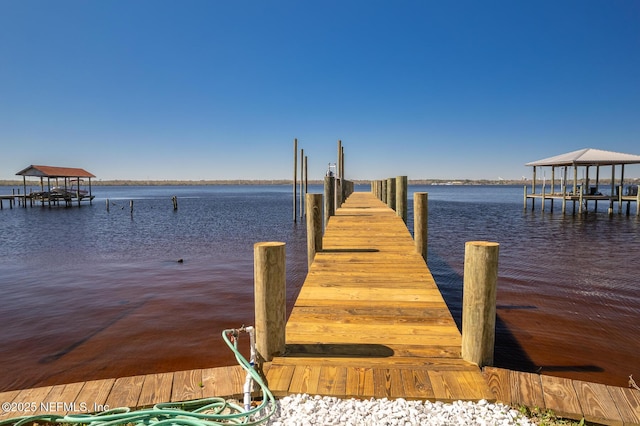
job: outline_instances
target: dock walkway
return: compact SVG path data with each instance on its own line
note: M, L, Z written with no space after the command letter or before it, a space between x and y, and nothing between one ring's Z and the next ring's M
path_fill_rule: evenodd
M351 195L329 220L324 233L322 252L317 253L286 325L286 354L273 360L267 376L269 387L276 396L298 393L320 394L339 397L428 399L441 401L495 399L477 366L461 359L461 335L422 256L416 252L414 241L402 219L371 193L356 192Z

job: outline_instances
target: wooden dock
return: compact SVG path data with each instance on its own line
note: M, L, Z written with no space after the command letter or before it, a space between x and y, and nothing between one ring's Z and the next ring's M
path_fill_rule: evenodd
M353 193L329 221L323 240L323 250L316 255L286 326L286 353L262 367L270 389L277 397L298 393L316 394L346 398L397 398L444 401L487 399L511 405L553 410L558 416L610 425L640 425L640 391L490 367L481 368L461 359L461 335L422 257L415 252L414 242L402 219L370 193ZM98 380L0 393L3 409L0 413L0 420L34 414L82 414L118 407L143 408L162 402L175 402L211 397L240 397L246 373L238 366L202 369Z
M322 252L317 253L286 325L286 355L273 360L267 376L269 387L276 396L297 393L321 394L340 397L429 399L441 401L495 399L477 366L461 359L461 335L421 255L416 252L414 242L403 220L370 193L353 193L329 221L324 234Z

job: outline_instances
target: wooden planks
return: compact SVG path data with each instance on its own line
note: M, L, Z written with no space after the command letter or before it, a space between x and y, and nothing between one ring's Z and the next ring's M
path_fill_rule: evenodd
M526 407L553 410L556 415L567 418L579 420L584 418L588 422L610 425L640 425L640 391L557 377L514 371L492 367L484 367L483 373L491 390L495 393L497 401L514 406L522 405Z
M240 397L246 375L241 366L234 366L134 376L115 379L106 379L4 392L0 392L0 402L10 404L4 405L0 415L0 420L10 418L40 414L52 414L59 415L92 413L120 407L149 407L161 402L180 401L210 397ZM264 369L268 372L268 366Z
M287 355L274 359L268 377L271 390L278 395L304 392L346 397L412 398L448 401L462 399L474 400L495 398L484 381L478 367L461 359L461 336L436 284L421 255L415 251L415 244L403 220L370 193L354 193L328 222L323 239L323 251L316 254L286 326Z

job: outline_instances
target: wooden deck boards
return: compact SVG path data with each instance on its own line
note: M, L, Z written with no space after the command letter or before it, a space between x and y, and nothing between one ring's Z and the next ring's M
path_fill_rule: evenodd
M149 407L161 402L182 401L210 397L231 397L240 398L245 377L245 373L240 366L232 366L134 376L115 379L106 379L21 390L0 392L0 402L5 404L0 412L0 420L22 416L29 416L39 414L85 414L120 407Z
M396 213L369 193L353 193L328 222L323 239L323 250L317 253L286 325L287 355L273 360L267 379L271 390L277 395L304 392L342 397L431 399L444 401L494 399L477 366L461 359L461 336L432 276L420 254L416 253L414 242L406 226Z
M589 422L608 425L640 425L640 391L569 379L531 373L520 372L491 367L484 367L483 373L490 387L495 394L497 401L514 406L523 405L532 408L548 409L553 410L556 415L566 418L579 420L583 418Z

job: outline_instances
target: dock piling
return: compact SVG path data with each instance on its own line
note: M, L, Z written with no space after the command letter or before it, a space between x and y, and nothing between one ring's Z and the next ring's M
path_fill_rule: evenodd
M427 262L428 246L428 193L423 192L414 193L414 239L416 251L421 254L425 262Z
M499 244L494 242L478 241L470 241L465 244L465 250L463 288L462 339L462 356L464 360L474 363L481 367L493 364L495 337L496 309L496 290L497 284Z
M313 262L316 253L322 250L322 194L306 194L306 209L307 241L308 267L310 267Z
M388 207L394 210L396 209L396 179L394 178L387 178L387 192L386 203Z
M325 176L324 181L324 227L326 227L330 217L335 215L335 178L332 176Z
M286 297L286 251L284 242L262 242L254 244L254 283L256 343L256 349L261 360L268 362L275 356L283 354L285 349Z
M408 200L407 191L408 188L407 183L407 176L396 176L396 211L397 215L401 217L406 225L407 222L407 204Z

